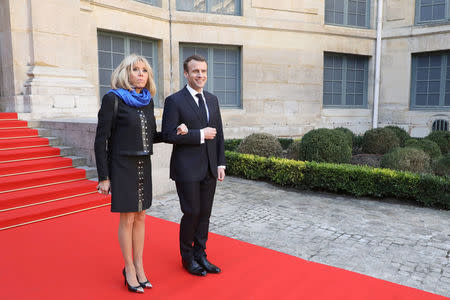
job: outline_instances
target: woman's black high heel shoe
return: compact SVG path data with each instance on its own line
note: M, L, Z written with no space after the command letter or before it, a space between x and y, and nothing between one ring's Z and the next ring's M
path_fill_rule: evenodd
M152 288L152 285L148 280L144 282L140 282L139 279L137 279L139 284L140 284L141 287L145 289L145 288L150 289Z
M137 286L130 286L127 281L126 276L125 267L123 270L124 282L130 292L140 293L144 293L144 291L141 285Z

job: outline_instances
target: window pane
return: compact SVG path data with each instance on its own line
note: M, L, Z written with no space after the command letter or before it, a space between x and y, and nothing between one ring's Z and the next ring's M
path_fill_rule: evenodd
M225 70L225 63L215 63L214 66L214 75L217 76L224 76L226 75Z
M142 42L142 55L148 57L153 57L153 44L148 42Z
M333 99L332 104L335 105L341 105L342 103L341 104L342 98L341 100L342 95L340 94L333 94Z
M114 68L118 67L120 63L121 63L125 56L124 54L114 54L112 55L113 57L113 68Z
M418 94L417 96L416 94L416 105L423 106L425 106L427 103L427 96L422 94Z
M111 51L111 38L107 36L101 35L99 35L98 38L98 49L100 50L109 51L107 52Z
M100 69L99 72L100 85L105 85L109 86L110 85L110 81L112 72L113 71L109 70Z
M219 78L215 77L214 80L214 91L224 91L226 90L225 85L225 78Z
M348 12L352 14L356 14L357 10L357 1L355 1L349 0L348 3Z
M358 94L356 95L355 96L355 100L354 105L356 105L360 106L364 105L364 95L362 94Z
M428 105L432 106L436 106L439 105L439 94L431 94L430 96L429 94L428 101Z
M439 94L440 88L440 82L436 82L434 81L429 83L429 91L427 92L431 93L435 93Z
M433 20L440 20L445 18L445 4L441 4L439 5L435 5L433 8Z
M100 52L100 50L98 54L99 62L99 67L102 68L112 68L112 64L111 53Z
M331 105L332 103L332 94L327 93L323 95L323 101L324 105Z
M118 53L125 53L124 48L124 39L122 38L117 37L113 37L112 40L112 51Z
M141 46L141 42L139 41L134 40L130 40L130 53L134 53L140 55L142 53Z
M432 6L424 6L420 8L420 11L421 21L427 21L432 20Z
M344 24L344 14L342 13L335 13L335 22L333 23L338 24Z
M445 102L444 105L446 106L450 106L450 94L446 94L445 98Z
M225 62L225 49L214 49L214 62Z
M347 95L346 98L346 103L344 104L349 105L354 105L354 95L350 94L351 95Z
M416 86L416 92L419 93L427 93L428 91L428 83L426 82L418 82Z
M328 81L325 81L324 84L324 93L327 92L332 92L332 82Z
M441 68L431 68L429 74L429 79L432 80L440 79L441 75Z
M237 75L237 65L233 64L227 64L226 67L226 73L227 77L236 77Z
M236 80L234 79L227 79L226 82L226 90L229 91L235 91L237 88L236 84L237 84Z
M349 14L348 17L348 25L356 25L357 23L356 18L356 14Z

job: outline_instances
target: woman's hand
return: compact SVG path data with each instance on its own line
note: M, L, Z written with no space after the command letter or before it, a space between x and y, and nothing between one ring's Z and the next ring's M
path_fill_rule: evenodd
M186 125L183 123L181 124L177 127L177 135L184 135L188 133L188 129Z
M105 195L109 194L111 185L109 179L101 181L100 181L97 187L98 192Z

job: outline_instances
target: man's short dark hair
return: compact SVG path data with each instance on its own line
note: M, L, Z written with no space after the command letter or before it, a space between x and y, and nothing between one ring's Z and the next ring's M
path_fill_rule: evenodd
M188 72L188 63L193 60L194 60L207 63L206 59L203 56L195 54L196 55L192 55L185 59L184 64L183 62L183 67L184 71Z

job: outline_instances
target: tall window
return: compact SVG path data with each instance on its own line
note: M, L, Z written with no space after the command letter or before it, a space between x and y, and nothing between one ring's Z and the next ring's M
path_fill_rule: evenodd
M183 75L183 63L186 58L194 54L198 54L202 56L207 60L208 66L208 78L205 90L209 91L217 96L221 106L232 107L240 107L241 91L241 77L240 48L233 46L217 46L195 45L182 45L180 48L180 73L183 79L181 82L182 87L187 83Z
M142 2L155 6L161 7L162 5L162 0L136 0L134 1Z
M241 0L177 0L176 5L177 10L184 11L196 12L207 13L221 14L230 15L241 15Z
M450 0L416 0L416 23L438 22L441 21L450 21Z
M357 107L356 108L367 107L368 71L368 62L369 58L365 56L331 53L324 53L324 73L323 96L323 106L326 107Z
M370 4L370 0L325 0L325 24L339 25L361 27L369 28L370 18L369 10Z
M98 50L99 72L99 78L100 98L110 90L110 81L113 70L118 66L125 56L133 53L144 56L150 64L153 70L155 82L158 87L158 82L157 47L156 42L153 40L135 36L108 33L104 32L98 32ZM155 106L159 104L158 95L154 95Z
M412 108L431 108L450 109L450 51L444 52L437 52L414 54L412 57L412 65L411 104Z

